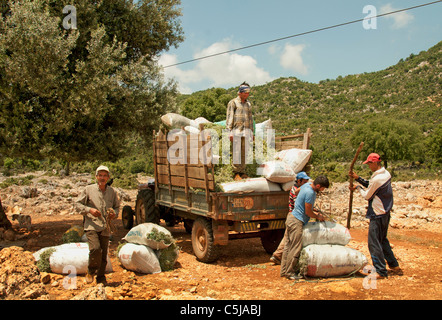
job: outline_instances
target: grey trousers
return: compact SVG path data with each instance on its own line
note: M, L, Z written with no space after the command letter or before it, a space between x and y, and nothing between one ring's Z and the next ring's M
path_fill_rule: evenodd
M281 277L287 277L295 274L299 270L298 263L299 259L302 248L302 244L303 222L295 218L292 213L288 213L286 221L286 242L284 246L284 251L282 257L281 265L281 269L280 273Z
M88 240L89 250L89 259L88 270L89 274L100 276L104 276L107 262L107 257L109 242L109 235L101 236L102 232L92 231L85 231Z

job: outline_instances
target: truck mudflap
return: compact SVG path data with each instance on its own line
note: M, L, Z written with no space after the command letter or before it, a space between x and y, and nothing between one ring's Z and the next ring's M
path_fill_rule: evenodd
M234 227L235 231L239 232L243 232L262 231L267 230L284 229L285 227L285 220L271 220L267 221L260 221L242 222L238 222L234 224Z

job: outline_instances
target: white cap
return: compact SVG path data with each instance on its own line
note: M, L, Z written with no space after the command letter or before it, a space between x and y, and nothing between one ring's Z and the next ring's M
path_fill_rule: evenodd
M96 175L98 175L98 172L101 171L107 171L110 175L110 172L107 166L102 165L100 166L96 169Z

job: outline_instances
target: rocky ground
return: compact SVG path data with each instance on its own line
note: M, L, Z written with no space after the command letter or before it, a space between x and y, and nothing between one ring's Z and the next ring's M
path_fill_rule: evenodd
M374 281L359 275L350 278L308 279L295 282L279 277L280 267L269 261L269 256L262 247L259 239L247 239L230 241L222 250L218 261L209 265L198 262L192 252L190 235L186 233L182 224L169 228L181 248L179 257L174 270L152 275L138 274L123 268L115 255L116 247L127 232L122 225L121 220L117 221L117 232L111 241L110 250L113 272L107 275L108 285L104 286L84 283L84 276L78 276L68 289L66 276L52 273L44 274L38 272L31 253L43 248L60 244L62 235L73 225L82 225L82 216L77 214L73 208L74 201L84 187L92 181L90 175L76 174L66 177L39 172L34 172L29 186L11 185L0 190L0 197L9 217L14 214L31 215L32 225L30 231L12 220L14 233L0 231L0 299L97 299L130 300L150 299L161 300L200 300L204 299L235 300L347 299L354 300L416 299L440 300L442 296L442 269L441 264L442 226L442 181L393 182L395 201L389 233L390 242L404 272L403 276L392 276L387 279ZM319 207L342 224L346 226L349 192L346 183L336 183L318 199ZM366 202L356 192L354 196L351 233L352 239L348 246L363 252L370 261L367 246L368 223L365 218ZM134 206L137 190L119 190L123 205ZM0 176L0 183L6 180L5 176ZM140 177L140 182L144 182L147 177ZM27 175L14 177L20 179Z

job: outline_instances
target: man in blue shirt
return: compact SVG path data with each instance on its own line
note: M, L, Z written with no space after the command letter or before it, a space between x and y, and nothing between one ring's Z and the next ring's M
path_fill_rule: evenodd
M292 280L298 279L302 277L297 274L299 257L302 249L302 239L303 227L311 218L315 218L321 221L325 220L324 216L320 213L313 212L313 209L317 193L329 187L329 181L327 177L323 176L319 176L310 184L304 184L301 188L295 202L295 206L292 212L287 215L286 224L287 240L282 258L280 275L281 273L281 277L286 277Z

